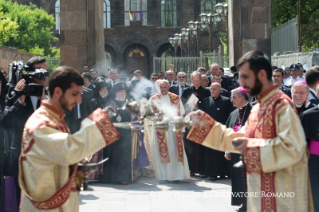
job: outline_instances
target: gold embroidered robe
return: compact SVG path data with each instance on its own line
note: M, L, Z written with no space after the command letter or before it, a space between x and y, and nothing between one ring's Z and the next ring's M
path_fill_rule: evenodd
M300 121L290 100L275 86L266 91L258 100L258 103L252 109L245 126L239 132L235 132L231 129L217 122L208 115L204 114L200 123L192 128L188 135L188 139L213 149L224 151L236 152L232 144L232 139L238 137L248 137L247 148L247 154L244 156L247 170L248 199L248 211L275 211L279 212L284 211L313 211L308 176L306 145L304 133Z
M184 148L183 140L181 131L173 132L173 127L169 125L168 131L164 132L162 128L157 127L153 127L151 132L150 132L152 140L150 146L151 153L153 161L156 178L159 180L170 180L168 181L178 180L189 179L190 175L188 163ZM182 115L185 113L184 109L179 96L169 92L167 95L161 95L161 93L155 94L150 98L149 102L153 108L154 112L158 112L161 111L165 114L170 114L171 116Z
M77 163L87 156L96 152L105 146L111 144L119 138L119 134L105 113L100 108L96 110L88 117L82 121L81 128L77 133L70 135L69 130L64 120L64 114L46 103L42 103L41 107L33 113L26 123L23 134L22 147L19 163L19 184L22 190L21 207L21 212L38 212L42 211L57 212L75 212L79 211L78 193L77 189L79 182L77 182Z

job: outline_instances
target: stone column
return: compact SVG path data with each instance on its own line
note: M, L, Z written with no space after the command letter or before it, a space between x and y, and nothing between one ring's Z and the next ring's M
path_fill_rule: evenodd
M99 0L61 0L60 5L60 20L61 31L60 38L61 60L61 65L68 65L80 70L82 69L82 65L87 64L91 70L91 68L96 68L100 74L105 73L106 67L104 44L103 14L103 2Z
M248 51L255 49L261 50L266 53L270 59L271 53L271 38L270 5L270 0L229 0L228 8L229 14L228 20L229 32L228 36L229 38L229 66L235 65L240 57Z

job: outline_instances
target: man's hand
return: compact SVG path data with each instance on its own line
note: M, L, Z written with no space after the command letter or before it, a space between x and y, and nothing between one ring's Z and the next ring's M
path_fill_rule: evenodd
M22 92L24 90L25 86L25 81L26 80L22 79L16 84L15 89L16 90ZM25 95L21 95L19 98L21 104L24 105L25 101Z
M199 124L201 122L201 118L204 113L205 112L201 110L197 110L197 111L189 113L188 116L190 116L192 120L192 123L195 124Z
M190 110L193 110L197 105L198 104L190 103L189 106Z
M91 161L92 156L93 155L86 157L80 162L83 163L89 163L90 159Z
M249 139L244 137L241 137L233 139L235 142L241 143L239 146L235 147L235 150L239 151L243 154L246 154L247 148L246 148L248 140Z
M231 156L230 153L225 153L224 157L228 160L231 160Z

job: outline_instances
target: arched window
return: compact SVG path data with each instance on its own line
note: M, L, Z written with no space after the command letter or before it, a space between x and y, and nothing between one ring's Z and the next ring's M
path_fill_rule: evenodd
M201 13L212 13L212 15L214 10L215 10L216 0L201 0Z
M111 13L110 0L103 0L103 27L106 28L111 28Z
M130 21L142 21L142 25L147 25L147 0L125 0L125 22L125 26L129 26L130 25Z
M60 33L60 0L57 0L55 4L55 14L56 30L57 30L59 31L59 35Z
M161 3L161 26L164 27L176 27L177 25L177 19L176 4L176 0L162 0Z

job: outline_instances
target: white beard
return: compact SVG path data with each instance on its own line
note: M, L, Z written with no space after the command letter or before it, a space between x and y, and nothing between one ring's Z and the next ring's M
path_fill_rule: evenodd
M125 101L126 97L122 98L116 97L115 100L120 101Z

